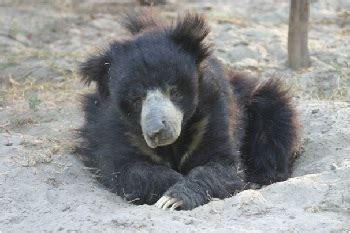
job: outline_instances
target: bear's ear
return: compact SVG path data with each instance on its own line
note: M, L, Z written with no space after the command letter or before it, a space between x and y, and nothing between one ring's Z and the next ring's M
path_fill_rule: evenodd
M111 62L110 56L109 56L107 52L104 52L97 55L93 55L89 57L86 61L80 64L79 69L79 74L81 75L82 79L82 80L86 85L90 85L93 81L97 83L98 92L102 98L107 98L109 95L109 90L108 86L109 80L109 69Z
M133 35L140 33L145 30L159 26L158 25L158 24L154 18L152 17L151 13L148 13L138 14L134 12L129 12L122 15L122 25L125 28Z
M197 64L199 64L206 58L210 55L211 51L210 47L203 41L209 33L209 29L205 22L205 20L200 16L196 14L188 14L183 18L178 20L176 24L169 29L169 35L172 40L179 45L186 51L193 55Z

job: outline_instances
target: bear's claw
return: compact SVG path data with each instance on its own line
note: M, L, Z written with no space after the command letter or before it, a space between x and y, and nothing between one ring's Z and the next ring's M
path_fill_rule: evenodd
M184 203L176 198L174 198L167 196L162 196L155 204L156 207L165 210L171 210L171 211L175 210L180 207Z

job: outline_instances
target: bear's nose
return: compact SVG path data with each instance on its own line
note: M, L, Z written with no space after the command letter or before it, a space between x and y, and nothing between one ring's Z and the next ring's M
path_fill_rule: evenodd
M161 137L161 136L164 132L166 129L166 121L162 120L163 121L154 121L151 123L147 133L147 135L151 141L155 142L153 143L158 143L158 141Z

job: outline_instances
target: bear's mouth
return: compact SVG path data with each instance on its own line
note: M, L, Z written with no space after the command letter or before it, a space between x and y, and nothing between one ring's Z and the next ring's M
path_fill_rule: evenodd
M151 90L147 92L147 95L142 105L141 120L142 133L147 144L150 148L156 148L156 147L169 145L175 142L180 135L181 131L181 127L183 118L183 112L171 101L169 97L164 94L159 90Z
M149 147L153 149L158 147L170 145L175 142L177 138L176 137L161 139L162 140L157 139L153 140L146 136L147 137L144 137L146 142Z

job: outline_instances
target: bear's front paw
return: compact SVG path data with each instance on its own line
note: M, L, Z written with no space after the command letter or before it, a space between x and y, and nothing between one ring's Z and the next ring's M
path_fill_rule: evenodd
M156 202L155 206L161 209L166 210L172 210L170 211L181 209L182 204L183 206L183 201L176 198L173 198L169 196L163 196Z
M203 189L197 184L193 182L188 181L185 181L174 184L168 191L166 191L163 195L156 203L156 207L166 210L190 210L204 204L208 202L207 192Z

